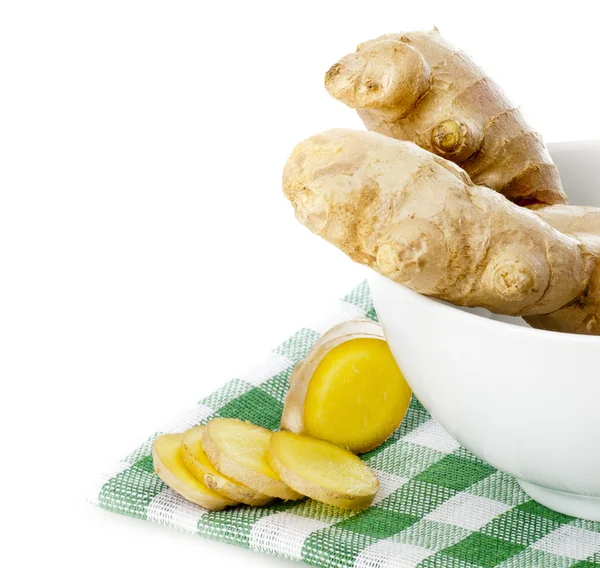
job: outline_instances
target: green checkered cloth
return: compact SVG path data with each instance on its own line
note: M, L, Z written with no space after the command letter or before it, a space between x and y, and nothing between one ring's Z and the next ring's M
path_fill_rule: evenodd
M414 396L404 421L392 437L381 446L362 456L379 477L381 488L372 507L362 512L350 512L314 501L280 502L265 508L236 507L220 512L209 512L182 499L154 474L150 447L160 433L182 431L216 416L242 418L270 429L278 428L291 370L305 356L323 332L339 322L361 316L377 319L367 284L363 283L338 302L331 314L321 324L302 329L277 347L264 362L240 378L235 378L197 404L174 424L156 433L108 473L93 494L93 502L105 509L258 551L301 561L317 567L397 568L579 568L600 566L600 523L576 519L550 510L527 497L513 478L491 467L463 448L430 416Z

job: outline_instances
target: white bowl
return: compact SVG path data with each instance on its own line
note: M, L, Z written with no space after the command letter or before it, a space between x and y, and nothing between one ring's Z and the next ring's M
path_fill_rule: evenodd
M522 487L532 498L553 509L569 515L600 521L600 337L558 333L531 329L519 318L499 317L481 309L458 308L418 294L373 272L370 281L374 303L386 337L396 360L417 397L437 421L466 448L493 466L516 477ZM600 141L550 145L550 150L559 168L571 203L600 206Z

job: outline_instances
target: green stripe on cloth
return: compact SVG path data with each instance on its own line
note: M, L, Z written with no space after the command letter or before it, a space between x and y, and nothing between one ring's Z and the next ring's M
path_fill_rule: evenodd
M298 502L279 502L264 508L237 507L213 513L187 502L165 486L154 473L151 455L153 441L161 433L203 424L213 416L238 417L275 430L278 426L292 370L319 338L321 327L305 327L278 346L253 374L232 380L202 400L171 427L152 433L147 440L117 464L92 500L102 508L251 549L296 560L321 568L382 568L396 566L404 568L584 568L600 566L600 524L557 514L529 499L512 477L498 471L459 446L413 397L404 422L383 445L361 456L379 476L381 488L372 507L360 513L344 510L306 499ZM377 319L366 281L350 292L333 307L331 322L360 315Z

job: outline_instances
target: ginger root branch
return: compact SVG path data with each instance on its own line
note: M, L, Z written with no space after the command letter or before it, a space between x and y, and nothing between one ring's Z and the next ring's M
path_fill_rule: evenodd
M331 95L356 110L368 129L401 140L410 140L422 147L463 167L477 185L483 185L502 193L511 200L520 204L555 204L566 203L557 169L550 157L540 136L528 124L519 109L512 104L497 84L464 53L445 41L436 29L428 32L413 32L385 35L359 45L356 51L342 58L325 74L325 87Z
M495 313L517 316L534 316L554 313L568 305L584 301L595 289L596 250L590 240L561 233L542 220L543 210L535 212L517 206L495 191L474 184L466 173L449 161L434 155L411 143L397 140L375 133L338 129L315 135L300 143L289 158L283 174L283 191L292 203L299 221L339 248L354 260L366 265L420 293L448 301L457 305L484 307ZM588 329L597 329L590 322L591 312L586 314ZM547 322L549 326L561 326L555 322Z

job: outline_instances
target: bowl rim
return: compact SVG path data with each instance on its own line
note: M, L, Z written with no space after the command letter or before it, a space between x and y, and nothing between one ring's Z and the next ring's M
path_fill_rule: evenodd
M403 293L417 303L429 310L440 310L459 318L470 319L474 322L478 320L482 325L486 325L508 329L515 333L519 333L534 337L550 339L560 341L569 341L575 343L581 343L595 345L600 347L600 336L579 334L567 332L560 332L513 325L507 322L495 320L483 317L477 314L464 311L455 306L439 300L420 294L401 284L380 274L374 270L370 270L368 279L370 284L373 280L382 279L396 286L400 293Z

